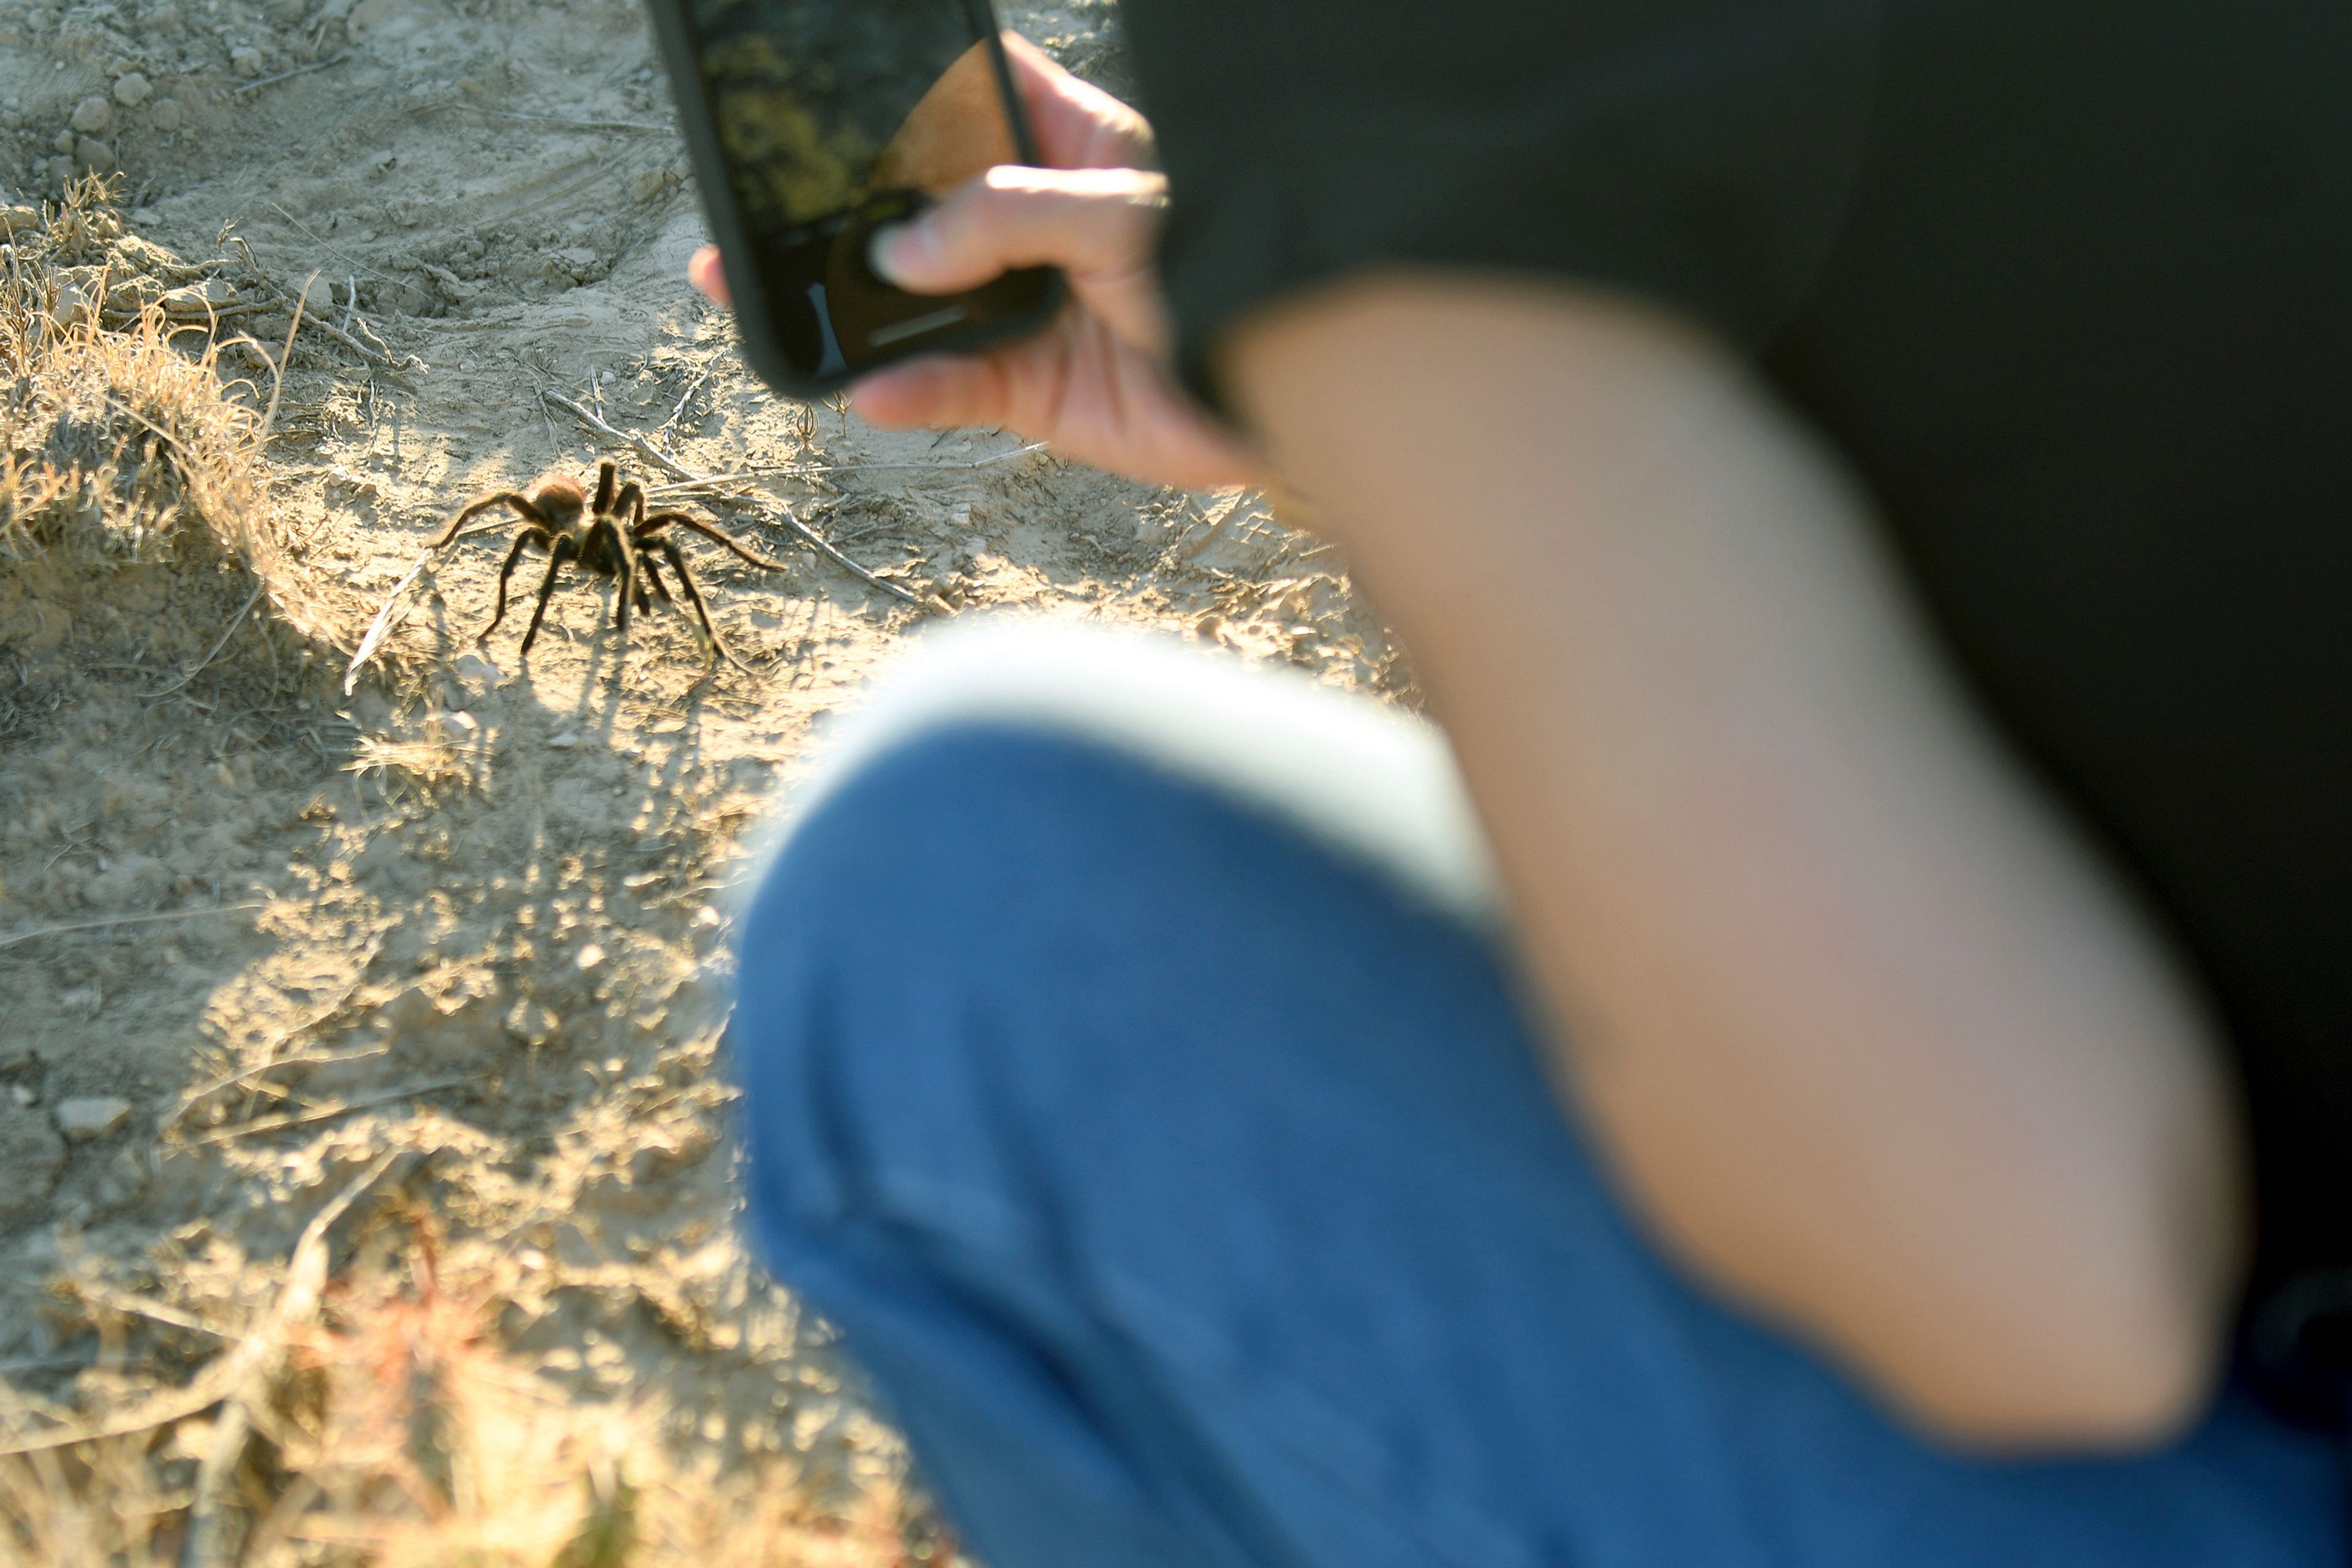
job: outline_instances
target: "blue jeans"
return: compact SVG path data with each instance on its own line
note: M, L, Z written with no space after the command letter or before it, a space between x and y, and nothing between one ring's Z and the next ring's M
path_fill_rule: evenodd
M1633 1230L1549 1087L1495 937L1458 896L1255 792L1183 765L1181 740L1147 745L1018 710L946 706L862 749L789 830L745 927L733 1028L756 1245L772 1270L845 1331L964 1539L996 1568L1578 1563L1601 1568L2305 1565L2341 1563L2347 1551L2339 1466L2331 1444L2273 1421L2233 1387L2178 1447L2126 1460L1989 1463L1946 1455L1915 1439L1822 1361L1693 1287Z

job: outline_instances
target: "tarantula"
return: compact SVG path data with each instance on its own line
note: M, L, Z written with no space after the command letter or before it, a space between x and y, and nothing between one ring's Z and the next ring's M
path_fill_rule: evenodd
M593 506L578 482L566 474L545 476L530 493L499 491L472 501L457 515L430 548L445 548L478 514L504 506L520 515L524 524L513 538L498 576L494 613L475 637L485 641L506 614L509 583L527 549L536 545L550 557L519 652L526 656L538 633L562 564L570 560L587 572L618 580L614 616L616 629L625 635L631 607L650 614L649 594L677 609L656 560L656 552L672 569L712 654L748 670L719 637L701 594L675 540L657 537L672 524L703 535L748 563L768 570L787 571L787 564L752 551L711 523L679 510L646 513L643 489L635 481L616 486L615 464L602 461Z

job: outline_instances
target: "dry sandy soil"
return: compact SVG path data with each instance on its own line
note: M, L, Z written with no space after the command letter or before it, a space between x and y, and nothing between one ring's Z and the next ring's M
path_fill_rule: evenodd
M51 398L1 364L14 463L137 461L162 477L27 524L0 483L0 1560L521 1563L932 1561L951 1554L826 1331L751 1270L736 1235L720 1032L742 833L790 784L824 721L921 622L992 606L1156 626L1384 691L1403 677L1327 547L1277 527L1258 497L1151 490L1059 461L1003 433L891 435L759 388L681 271L704 230L641 15L611 0L37 0L0 11L0 196L47 206L0 258L45 331L134 328L142 305L217 328L217 376L249 445L296 296L314 274L253 491L190 498L173 447L121 397ZM790 563L772 574L692 548L725 637L748 667L703 682L703 651L680 618L659 614L614 637L603 588L564 588L528 662L512 620L477 650L503 531L426 561L349 693L343 671L371 619L467 498L606 456ZM1011 6L1007 20L1115 91L1128 86L1108 5ZM57 205L68 178L89 167L119 171L118 217ZM782 523L787 509L876 575L879 587L805 549Z

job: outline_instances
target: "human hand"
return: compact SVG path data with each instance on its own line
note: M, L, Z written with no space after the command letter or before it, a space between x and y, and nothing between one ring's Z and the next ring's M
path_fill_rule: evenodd
M1004 44L1046 168L1000 165L971 180L915 220L877 233L871 258L877 272L912 293L940 294L971 289L1009 269L1046 264L1063 268L1070 300L1044 331L975 355L924 357L865 376L851 390L853 407L874 423L890 427L997 426L1047 443L1062 455L1150 482L1200 488L1263 482L1255 457L1192 403L1170 374L1171 328L1152 256L1166 198L1148 123L1131 108L1071 75L1015 34ZM705 247L688 264L691 280L722 304L727 298L715 248Z

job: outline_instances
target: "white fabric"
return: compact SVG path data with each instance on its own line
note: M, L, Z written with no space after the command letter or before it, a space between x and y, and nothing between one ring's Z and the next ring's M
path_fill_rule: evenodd
M1439 909L1473 923L1495 924L1499 906L1490 858L1448 745L1434 726L1369 699L1332 689L1297 671L1252 665L1230 655L1206 653L1175 639L1079 622L1002 618L957 620L920 636L845 719L776 825L780 834L874 758L920 733L947 725L996 724L1095 741L1229 795L1380 871Z

